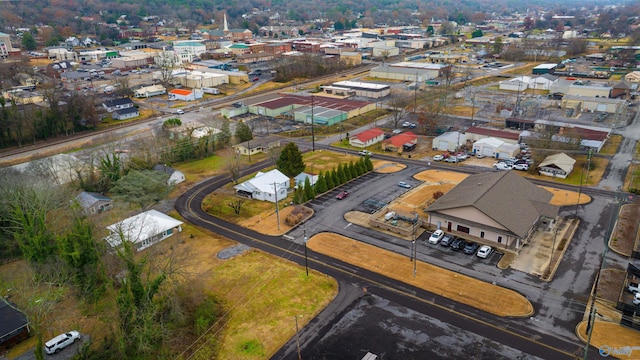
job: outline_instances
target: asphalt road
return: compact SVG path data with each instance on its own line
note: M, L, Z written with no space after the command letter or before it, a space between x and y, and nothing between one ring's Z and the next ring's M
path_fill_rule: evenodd
M305 351L311 351L323 333L340 321L342 313L360 297L367 288L367 294L372 294L389 301L473 334L479 334L493 342L524 353L525 357L534 356L547 359L572 358L583 351L583 345L566 334L546 331L544 327L535 327L540 319L511 319L497 318L472 308L359 268L313 252L309 251L309 266L338 280L340 284L340 293L334 302L305 328L299 332L300 342ZM262 235L206 214L199 206L206 195L229 181L228 176L219 176L202 182L187 191L176 202L176 208L186 220L239 242L304 265L304 248L301 234L290 233L292 241L283 237L273 237ZM322 217L317 214L307 225L307 235L322 231L333 231L360 239L362 235L396 252L408 254L407 241L395 242L355 226L349 226L338 219L328 219L324 226L324 212ZM398 196L398 187L394 184L400 180L413 181L410 176L427 166L423 163L421 168L416 168L411 160L409 169L393 174L386 174L382 176L370 175L374 178L384 178L384 183L366 192L375 193L379 189L381 198ZM326 204L331 209L331 213L340 214L352 205L349 201L360 202L365 186L369 186L370 181L345 185L352 193L345 202ZM499 280L500 284L520 290L526 289L533 295L545 292L544 283L529 289L523 275L513 271L513 284L504 284L508 279ZM273 359L287 359L297 356L295 339L291 339L294 345L288 343ZM568 311L574 314L569 321L575 321L575 314L584 310L584 303L577 302L575 306L569 306ZM420 259L440 265L438 260L428 259L426 252L422 251L418 255ZM264 164L255 164L244 170L245 174L261 169ZM552 321L549 326L560 326L564 329L567 324ZM560 302L562 291L550 301ZM541 308L534 297L533 301L537 311ZM464 273L470 271L459 266L458 271ZM331 193L326 198L335 199L335 194ZM597 349L592 349L590 354L597 354ZM311 205L316 209L319 205L315 202ZM554 308L563 307L558 303ZM546 295L536 295L541 299ZM316 148L325 146L317 144Z

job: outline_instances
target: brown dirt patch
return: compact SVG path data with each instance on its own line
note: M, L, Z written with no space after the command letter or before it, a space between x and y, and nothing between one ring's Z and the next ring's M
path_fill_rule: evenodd
M550 187L542 186L542 188L552 193L553 197L550 202L550 204L558 206L565 206L576 205L578 202L578 192L559 189ZM586 194L582 193L579 195L580 204L586 204L592 201L590 196Z
M278 215L274 209L272 213L263 213L238 221L239 225L265 235L278 236L285 234L295 226L288 225L286 221L287 217L291 215L296 208L296 206L288 206L279 210L279 215L280 223L278 227ZM312 210L308 208L302 207L308 211L308 216L312 215Z
M344 237L340 235L329 233L322 233L312 237L308 243L309 248L315 251L411 285L499 316L512 317L525 317L533 314L533 306L525 297L516 292L460 274L422 262L416 264L416 276L412 278L413 270L413 262L407 261L407 257Z
M597 298L613 302L613 303L617 302L620 294L620 290L624 282L626 274L625 270L615 269L605 269L601 271L600 276L598 281Z
M636 346L640 346L640 338L638 335L638 331L621 325L619 323L600 321L596 318L591 330L590 346L598 349L606 346L612 349L619 349L623 347ZM576 332L585 343L589 336L586 332L587 321L581 321L576 328ZM638 350L635 350L627 356L616 354L615 356L621 359L638 359Z
M625 256L630 256L633 251L640 224L639 224L638 219L640 219L640 204L636 203L632 203L630 204L626 204L621 207L615 227L609 243L612 250Z
M406 165L387 161L375 160L377 161L373 161L374 168L373 172L374 171L378 173L392 173L400 171L406 168Z
M414 175L414 179L415 178L429 184L437 184L448 183L457 184L466 178L469 175L465 174L451 171L435 170L427 170Z

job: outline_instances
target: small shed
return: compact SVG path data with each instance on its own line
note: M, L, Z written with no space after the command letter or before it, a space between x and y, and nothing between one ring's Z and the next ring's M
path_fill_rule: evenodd
M181 171L177 170L165 165L159 164L158 164L153 167L154 172L155 171L162 172L169 175L169 179L167 181L168 185L175 185L177 184L185 181L185 175Z

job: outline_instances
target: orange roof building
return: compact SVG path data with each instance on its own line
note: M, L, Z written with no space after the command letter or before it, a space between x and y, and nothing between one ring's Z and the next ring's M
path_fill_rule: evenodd
M404 133L394 136L382 142L382 149L385 151L391 151L401 153L405 151L410 151L414 149L417 144L418 139L417 135L409 131Z

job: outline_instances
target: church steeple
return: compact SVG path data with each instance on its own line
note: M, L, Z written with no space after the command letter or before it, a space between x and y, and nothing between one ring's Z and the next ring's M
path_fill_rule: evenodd
M225 12L224 17L224 25L223 30L224 32L228 32L229 31L228 26L226 14Z

